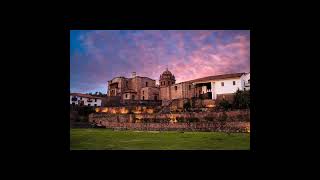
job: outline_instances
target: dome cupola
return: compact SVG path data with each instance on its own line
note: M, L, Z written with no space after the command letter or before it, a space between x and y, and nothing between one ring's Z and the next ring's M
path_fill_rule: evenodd
M167 67L166 69L160 76L159 83L160 81L160 87L164 87L169 86L175 84L175 77L168 69Z

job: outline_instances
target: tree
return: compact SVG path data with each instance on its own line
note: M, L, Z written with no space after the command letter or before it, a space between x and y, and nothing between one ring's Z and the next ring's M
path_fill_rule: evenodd
M183 108L187 111L189 111L189 110L191 107L191 105L189 101L188 100L185 104L184 102Z
M230 102L225 99L223 99L219 102L218 107L219 109L228 110L232 107L232 104L230 103L228 103Z
M239 109L246 109L250 107L250 91L243 91L237 90L236 94L235 94L233 103L233 107Z

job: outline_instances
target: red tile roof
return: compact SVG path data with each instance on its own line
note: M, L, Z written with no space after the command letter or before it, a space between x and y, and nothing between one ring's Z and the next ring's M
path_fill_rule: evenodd
M102 97L90 96L92 95L77 93L70 93L71 96L76 96L88 98L93 99L102 99Z
M240 77L244 74L247 74L245 73L231 73L233 74L228 74L218 75L205 77L192 80L188 81L185 82L191 82L204 81L217 80L224 79L233 78Z

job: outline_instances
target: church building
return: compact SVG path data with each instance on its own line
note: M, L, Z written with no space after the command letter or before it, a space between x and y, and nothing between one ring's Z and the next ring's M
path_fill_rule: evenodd
M121 97L121 100L168 100L184 98L194 98L211 99L215 100L221 96L232 95L238 90L250 90L250 73L239 73L225 74L205 77L187 81L183 82L176 83L175 77L167 68L160 76L159 81L159 85L156 84L156 80L146 77L137 76L134 71L131 78L120 77L116 77L109 81L108 82L108 91L107 93L109 97L116 96Z

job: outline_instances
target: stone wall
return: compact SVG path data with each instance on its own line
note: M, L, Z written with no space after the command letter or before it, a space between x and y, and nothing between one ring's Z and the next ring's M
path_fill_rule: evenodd
M120 114L98 113L93 113L89 115L89 122L91 122L109 128L145 130L181 130L218 131L222 130L227 131L239 131L243 132L247 131L250 126L250 111L242 110L237 111L219 112L184 113L166 114L143 114L139 113L137 114Z
M145 87L141 89L141 100L160 100L159 94L159 90L160 91L158 87Z
M104 103L104 107L109 106L107 107L112 106L120 106L121 98L120 96L107 96Z
M101 125L107 128L117 130L131 130L152 131L172 131L170 130L177 131L206 131L227 132L250 132L250 124L247 122L229 122L223 125L219 123L210 122L188 123L130 123L116 122L100 121Z
M189 82L183 82L181 83L180 83L172 85L165 87L161 87L160 90L160 96L161 100L179 99L182 98L191 98L195 96L194 91L195 91L194 89L195 87Z
M204 99L192 98L194 99L180 98L182 99L178 99L172 100L170 107L171 111L175 111L181 109L179 110L183 109L183 107L185 103L190 102L190 105L194 108L211 108L216 106L215 100L209 99Z
M138 108L133 110L135 110L139 112L140 113L131 114L127 114L125 113L126 109L122 107L121 108L117 108L117 110L114 109L116 108L108 109L110 111L117 111L115 112L107 113L103 113L103 111L99 113L93 113L89 115L89 120L92 119L96 119L110 121L116 120L118 118L122 119L123 118L128 120L129 123L129 116L132 116L133 119L142 119L146 121L152 122L156 119L166 119L168 120L183 119L183 118L187 120L190 119L197 119L200 121L212 121L219 120L224 114L227 116L226 121L245 121L249 122L250 120L250 111L246 110L229 111L223 112L201 112L195 113L197 112L187 113L189 112L179 113L161 114L151 113L151 111L150 110L148 114L148 108ZM123 113L121 114L118 113Z
M107 114L129 114L133 113L138 114L143 113L150 114L155 113L156 109L157 110L155 107L151 106L139 106L134 105L130 106L114 107L99 107L94 110L98 113Z

